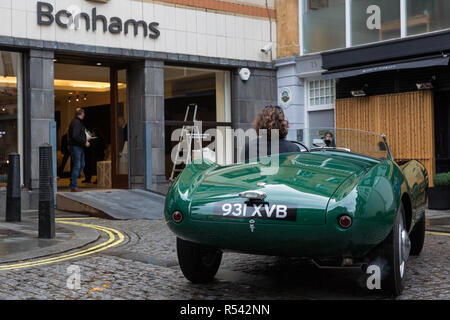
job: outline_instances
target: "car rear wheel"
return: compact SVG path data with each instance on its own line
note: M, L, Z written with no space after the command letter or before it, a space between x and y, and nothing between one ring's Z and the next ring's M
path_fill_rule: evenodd
M222 252L217 249L208 247L181 239L177 237L177 253L180 266L183 273L186 278L193 283L204 283L211 282L219 269L222 257Z
M423 217L418 221L416 223L413 230L410 235L411 243L411 250L410 254L415 256L420 254L423 248L424 243L425 235L426 222L425 213L424 213Z
M395 221L393 229L384 243L382 247L382 256L386 262L386 265L381 266L381 288L395 297L400 296L404 288L404 283L406 267L406 262L408 258L410 250L410 242L408 233L405 224L405 217L403 205L400 205Z

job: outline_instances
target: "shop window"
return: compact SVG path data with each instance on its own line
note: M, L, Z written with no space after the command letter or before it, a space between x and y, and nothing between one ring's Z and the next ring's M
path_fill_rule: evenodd
M308 82L308 96L309 102L308 109L330 109L334 108L335 94L335 80L314 80Z
M352 45L358 45L390 39L401 37L400 9L400 0L353 0L351 3L351 23ZM380 24L378 25L376 20L378 16Z
M303 53L310 53L345 47L345 37L346 33L345 28L345 0L303 0L303 15L302 19L303 31Z
M0 186L6 186L7 177L8 155L13 152L20 152L22 148L22 73L21 54L13 52L0 51ZM21 169L24 167L21 164Z
M407 14L408 18L407 27L407 35L413 35L428 32L450 28L450 1L446 0L408 0L407 5Z
M173 167L172 151L176 149L178 141L172 141L172 134L183 127L192 128L195 106L197 111L195 119L202 122L202 126L200 135L195 131L193 135L193 140L200 136L203 155L198 151L192 152L191 159L201 156L220 164L228 164L232 162L231 154L232 148L231 139L228 135L227 129L231 129L231 112L230 73L226 71L172 66L166 66L164 70L165 110L165 160L166 178L171 179ZM209 128L217 131L215 138L208 133ZM190 111L185 122L188 105ZM215 143L213 150L209 147Z

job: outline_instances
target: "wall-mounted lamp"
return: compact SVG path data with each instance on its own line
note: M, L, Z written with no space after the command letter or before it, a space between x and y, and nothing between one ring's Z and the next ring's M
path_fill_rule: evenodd
M434 88L432 81L436 80L436 76L432 76L430 80L429 81L419 82L416 83L416 86L418 90L430 90Z
M368 86L366 83L361 89L357 90L353 90L351 91L351 95L354 97L362 97L367 96L367 94L365 90L365 89L369 87Z

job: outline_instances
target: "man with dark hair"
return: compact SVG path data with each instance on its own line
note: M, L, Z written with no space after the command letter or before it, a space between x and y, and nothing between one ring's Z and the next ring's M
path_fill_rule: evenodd
M70 186L72 192L78 192L82 191L78 188L78 184L77 180L80 176L81 172L85 165L84 147L89 147L90 143L87 140L85 127L83 121L85 117L85 111L81 108L77 108L75 112L75 117L71 122L69 127L68 142L71 155L71 166L72 168Z

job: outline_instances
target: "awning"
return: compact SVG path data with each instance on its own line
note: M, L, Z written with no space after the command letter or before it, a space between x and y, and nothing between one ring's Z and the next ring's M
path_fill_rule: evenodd
M336 70L327 72L322 75L323 79L332 79L353 77L373 73L387 71L409 69L430 67L437 66L447 66L449 63L450 57L444 56L438 56L440 57L433 56L435 57L424 58L412 60L405 60L397 62L392 62L388 64L380 64L368 65L361 67Z

